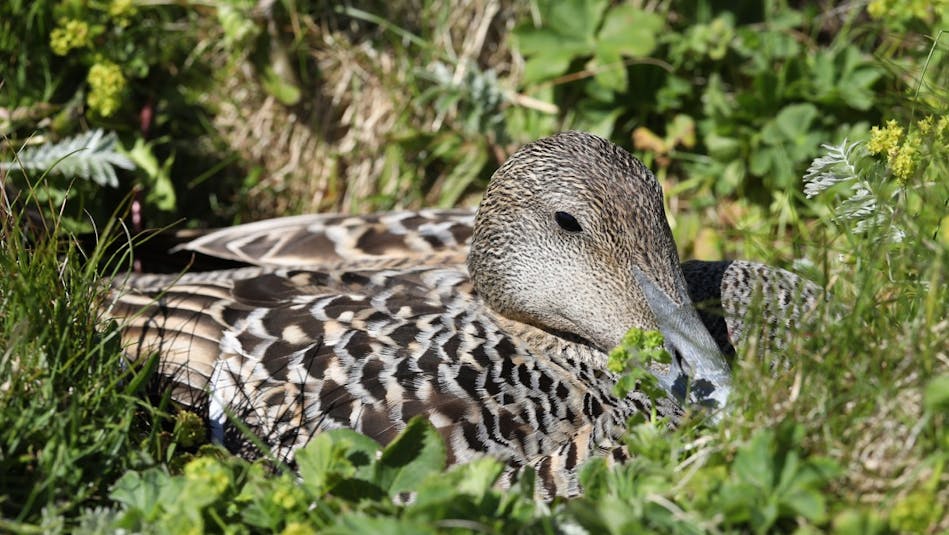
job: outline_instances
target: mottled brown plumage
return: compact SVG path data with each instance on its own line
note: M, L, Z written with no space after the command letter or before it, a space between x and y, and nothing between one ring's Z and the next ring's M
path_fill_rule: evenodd
M259 265L243 269L172 276L133 275L115 282L115 302L106 314L124 321L123 339L133 360L158 350L161 373L173 387L173 399L205 411L218 439L248 456L256 454L228 418L241 419L282 458L292 459L294 451L323 429L351 427L386 443L415 415L426 416L445 437L454 463L488 453L508 461L512 474L527 464L537 468L542 495L577 494L576 467L589 456L608 451L620 456L622 427L630 414L655 410L675 420L681 411L674 399L722 405L729 387L725 361L690 304L696 285L686 285L662 208L661 191L651 173L630 154L595 136L570 131L523 147L494 176L474 224L464 212L428 212L379 215L364 219L305 216L251 225L203 237L185 248ZM669 368L653 370L673 396L655 403L638 391L621 400L611 394L615 379L605 368L605 354L629 327L670 329L666 337L677 358ZM729 266L715 267L709 272L729 274ZM686 391L686 379L704 388ZM243 242L232 238L250 229ZM461 261L470 242L467 266Z

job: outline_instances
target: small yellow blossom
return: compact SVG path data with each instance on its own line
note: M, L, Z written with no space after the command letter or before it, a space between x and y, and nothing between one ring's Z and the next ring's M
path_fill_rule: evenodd
M944 115L940 117L940 118L935 128L935 135L941 137L945 135L949 135L949 115Z
M227 468L218 461L209 457L198 457L187 464L184 469L185 478L189 481L205 485L208 491L215 495L219 495L225 492L231 483L230 473Z
M917 122L917 128L919 132L924 135L928 134L931 130L933 125L933 118L931 114L925 118Z
M91 90L87 96L87 102L90 108L104 117L110 116L116 112L121 104L120 96L126 86L126 80L119 66L110 62L103 62L92 65L86 78Z
M281 533L281 535L311 535L317 533L311 527L303 523L299 522L289 522Z
M891 528L899 532L908 532L921 533L927 531L927 527L933 525L941 515L944 508L940 505L931 492L924 490L917 490L910 493L898 501L891 509L889 521Z
M905 184L910 177L914 169L915 163L914 157L917 153L916 138L910 138L899 149L895 156L887 159L894 175L901 184Z
M130 24L131 17L135 15L137 11L132 0L112 0L109 5L108 10L109 15L112 17L117 25L124 28Z
M884 129L877 126L871 127L871 137L867 145L867 150L872 154L886 154L891 158L895 155L899 147L899 142L904 130L895 120L888 120Z
M50 46L55 55L65 56L70 50L85 47L91 45L91 37L88 24L84 21L73 19L60 19L58 27L52 30L50 37Z
M120 17L134 13L135 10L134 5L132 0L112 0L108 9L109 15L113 17Z
M195 413L188 411L181 411L176 414L175 419L174 436L178 443L184 447L188 448L202 444L205 440L206 436L206 431L204 421Z
M887 6L887 2L884 0L874 0L869 3L867 7L867 11L871 18L875 19L879 19L883 17L889 10L889 6Z
M283 509L288 510L295 508L302 502L301 497L294 487L287 485L275 489L271 499L277 505Z

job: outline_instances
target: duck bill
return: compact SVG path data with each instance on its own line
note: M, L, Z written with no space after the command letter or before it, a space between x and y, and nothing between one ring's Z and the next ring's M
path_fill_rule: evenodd
M731 373L724 356L696 312L690 300L686 299L683 304L678 304L639 269L634 267L634 273L647 303L656 319L659 330L664 336L666 348L673 358L669 365L651 370L663 388L681 402L719 409L725 408L731 389Z

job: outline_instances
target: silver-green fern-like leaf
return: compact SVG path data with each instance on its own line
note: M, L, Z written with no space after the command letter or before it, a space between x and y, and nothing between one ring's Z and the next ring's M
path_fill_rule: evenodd
M804 191L807 198L812 198L832 187L843 182L859 180L858 174L854 160L854 151L862 143L856 142L848 144L846 139L838 146L826 144L821 146L827 153L813 160L804 177Z
M114 132L106 132L100 129L96 129L56 142L22 148L13 162L0 162L0 169L20 169L34 171L53 171L68 177L76 176L93 181L102 186L118 187L118 181L115 168L134 169L135 165L130 159L119 151L117 146L118 138Z
M892 225L892 203L880 200L886 188L881 185L875 188L859 169L857 163L864 155L862 142L848 143L846 139L839 145L822 144L825 154L813 160L804 177L804 192L807 198L813 198L840 184L849 184L849 190L844 190L850 194L838 202L834 210L836 221L851 225L855 232L862 233L887 225ZM904 238L903 229L893 226L885 233L890 240L898 242Z

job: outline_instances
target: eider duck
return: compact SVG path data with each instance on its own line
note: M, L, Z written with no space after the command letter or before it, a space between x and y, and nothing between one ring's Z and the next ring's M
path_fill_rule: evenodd
M687 284L664 213L661 188L652 173L628 152L595 135L568 131L521 147L493 176L473 222L464 212L419 212L412 224L417 230L433 219L433 227L414 234L422 240L385 255L385 244L375 258L354 258L338 245L346 242L345 220L335 221L326 233L312 233L305 254L289 253L286 240L279 261L265 254L250 254L251 267L180 275L132 275L114 280L113 300L105 314L120 321L125 351L133 361L158 353L160 370L177 402L204 411L216 439L249 458L258 454L230 419L237 418L286 461L320 431L346 426L386 444L415 416L426 417L445 439L451 462L462 462L487 454L503 459L514 472L527 465L536 469L541 497L578 494L576 470L590 456L621 450L625 423L632 414L657 412L675 421L685 404L723 409L732 383L722 341L712 338L691 301L708 293L714 276L728 274L735 264L702 264L685 272L703 273L701 284ZM606 369L607 354L631 327L662 330L673 362L651 370L670 396L657 400L635 391L623 399L612 394L616 377ZM372 249L366 223L353 221L363 232L351 248ZM247 251L251 242L232 242L231 251ZM194 242L192 248L208 247L211 238ZM292 235L274 229L270 235L279 239ZM282 218L290 226L306 221Z

